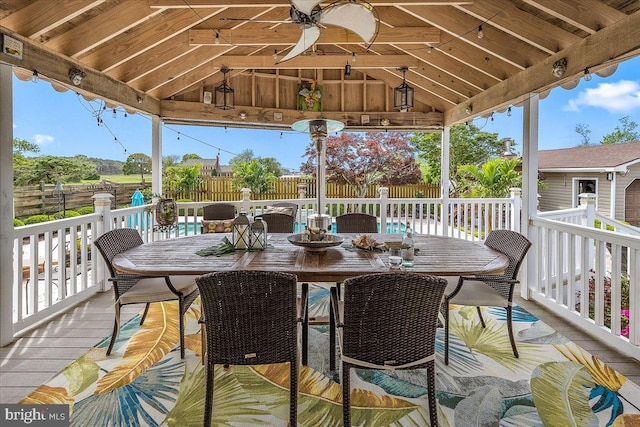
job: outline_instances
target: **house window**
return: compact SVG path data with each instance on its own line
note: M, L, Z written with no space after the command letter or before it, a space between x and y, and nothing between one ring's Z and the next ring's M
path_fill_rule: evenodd
M575 182L576 187L575 188L573 207L578 207L580 202L579 199L579 195L585 193L589 193L597 195L597 179L576 179Z

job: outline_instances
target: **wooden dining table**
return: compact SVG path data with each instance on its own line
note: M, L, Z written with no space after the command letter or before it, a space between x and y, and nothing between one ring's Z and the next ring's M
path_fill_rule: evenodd
M344 239L343 243L320 252L309 251L288 241L289 234L270 233L266 250L259 251L238 250L230 254L203 256L196 254L197 251L220 245L224 236L231 241L231 234L209 233L147 243L128 250L114 257L111 263L119 273L150 276L200 275L212 272L242 270L257 270L287 272L295 274L304 287L308 287L308 282L342 282L346 279L362 275L389 271L388 255L384 250L365 250L354 247L352 242L359 234L338 234ZM454 238L425 235L413 235L416 249L413 267L404 267L405 271L443 276L501 274L507 268L509 260L507 256L480 243ZM330 371L335 371L335 338L333 313L331 309L329 315L330 333ZM403 236L396 234L369 234L378 243L390 242L400 243ZM307 364L307 348L302 349L302 364ZM307 327L302 328L303 342L307 342Z
M223 237L232 238L229 234L208 233L147 243L119 254L112 261L114 268L120 273L154 276L185 275L200 275L216 271L249 270L280 271L296 274L299 281L341 282L348 278L368 274L389 271L389 266L386 252L378 250L365 250L354 248L351 241L359 235L355 234L338 234L345 239L341 245L327 248L324 252L313 252L292 244L287 240L288 234L270 233L266 250L259 251L240 251L220 256L199 256L196 252L219 244ZM415 249L417 249L413 267L407 267L406 271L444 276L491 274L501 274L508 265L508 257L480 243L454 238L424 235L414 235ZM370 234L379 243L401 241L402 236L397 234Z

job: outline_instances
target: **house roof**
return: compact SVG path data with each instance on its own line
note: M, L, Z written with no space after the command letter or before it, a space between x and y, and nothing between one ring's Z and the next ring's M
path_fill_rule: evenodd
M502 0L368 0L378 21L378 32L369 47L359 36L334 24L321 28L321 37L305 54L279 63L303 35L300 22L292 26L291 0L92 0L72 1L0 0L0 31L5 35L2 61L13 65L17 77L27 80L36 75L51 82L57 91L72 90L93 99L104 99L110 108L123 105L127 110L161 116L166 123L289 129L295 121L322 117L343 122L346 130L409 130L438 129L522 104L533 92L543 97L552 87L573 87L587 72L609 76L619 63L640 54L640 3L636 0L582 0L578 1ZM410 112L395 111L393 99L394 91L403 81L402 67L407 67L406 81L415 91L415 106ZM301 111L298 84L321 84L322 111ZM229 86L235 89L235 110L216 109L210 99L223 80L223 69L231 69L227 76ZM296 2L327 9L332 1L304 1ZM567 65L564 73L551 73L553 63ZM347 63L352 68L350 75L344 75Z
M538 170L560 170L575 169L588 170L586 169L598 170L611 169L629 165L640 161L640 141L626 143L602 145L584 146L564 149L548 150L539 151L538 156Z

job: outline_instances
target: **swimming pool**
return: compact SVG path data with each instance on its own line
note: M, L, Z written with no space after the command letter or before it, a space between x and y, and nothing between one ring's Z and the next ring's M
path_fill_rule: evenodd
M393 232L392 230L391 224L387 224L387 228L386 230L387 234L391 234L404 233L405 229L405 225L403 224L397 225L399 224L393 224ZM187 231L189 235L200 234L200 226L198 223L195 234L194 231L194 223L187 223ZM294 225L294 232L299 233L303 231L307 223L300 223L296 222ZM179 223L178 222L179 234L181 236L185 235L185 225L183 222ZM336 224L333 222L331 232L335 233ZM380 224L378 224L378 228L380 231Z

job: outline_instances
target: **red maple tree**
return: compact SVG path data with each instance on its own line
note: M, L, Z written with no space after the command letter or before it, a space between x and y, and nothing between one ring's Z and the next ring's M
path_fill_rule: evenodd
M416 183L421 182L421 173L413 153L408 134L397 132L369 132L364 134L356 133L343 133L338 136L329 136L326 140L327 151L326 174L328 182L351 185L355 188L358 197L365 197L369 185L375 183L383 185L398 185ZM301 166L301 172L316 176L316 144L312 141L307 147L304 155L307 159Z

